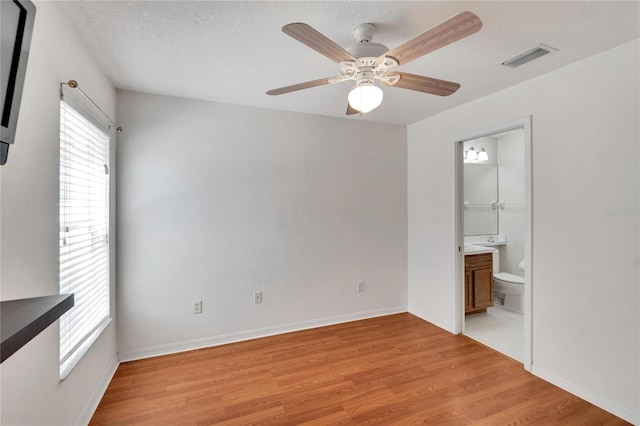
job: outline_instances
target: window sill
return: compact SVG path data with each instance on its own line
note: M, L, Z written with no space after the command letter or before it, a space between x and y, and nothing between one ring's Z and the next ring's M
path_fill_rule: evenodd
M61 381L65 380L82 358L88 351L96 340L100 337L102 333L109 325L112 319L110 317L106 318L72 355L65 362L60 365L60 379Z

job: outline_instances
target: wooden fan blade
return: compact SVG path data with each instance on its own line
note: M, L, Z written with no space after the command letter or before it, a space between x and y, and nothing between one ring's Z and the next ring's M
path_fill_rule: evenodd
M351 115L358 114L361 112L351 107L349 103L347 103L346 115Z
M351 54L316 30L307 24L303 23L293 23L283 26L282 31L288 35L329 58L336 63L347 60L355 61L356 60Z
M310 81L293 85L279 88L270 90L265 93L271 95L279 95L292 92L315 87L327 84L330 84L329 78L317 79L319 80Z
M391 72L386 75L392 77L398 75L401 77L394 85L383 82L386 86L397 87L442 96L447 96L452 94L460 88L460 84L453 82L407 73L397 72Z
M378 63L381 63L385 57L392 57L398 61L401 66L415 59L442 47L452 43L477 32L482 28L482 23L476 15L470 12L463 12L437 25L399 46L378 57Z

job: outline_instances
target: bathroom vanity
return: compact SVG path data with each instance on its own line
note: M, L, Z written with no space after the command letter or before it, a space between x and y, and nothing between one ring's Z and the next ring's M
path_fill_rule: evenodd
M467 254L464 256L465 264L465 315L482 312L486 312L486 308L493 306L493 256L491 252L486 253L472 254Z

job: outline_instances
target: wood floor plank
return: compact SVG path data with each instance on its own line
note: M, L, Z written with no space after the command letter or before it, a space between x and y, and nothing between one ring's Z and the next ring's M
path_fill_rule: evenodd
M121 364L118 369L91 421L91 425L299 425L485 425L517 424L522 425L623 425L628 423L526 372L519 363L463 336L454 336L410 314L399 314L274 336Z

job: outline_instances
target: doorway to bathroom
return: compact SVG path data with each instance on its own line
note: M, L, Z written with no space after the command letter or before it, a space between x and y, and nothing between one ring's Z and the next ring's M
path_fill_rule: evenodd
M531 118L527 118L470 133L455 142L455 189L456 305L457 329L467 336L523 363L525 370L531 369L531 171Z

